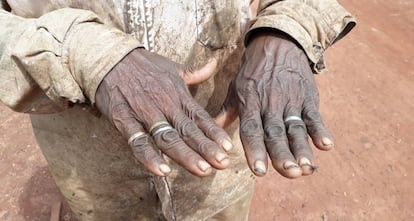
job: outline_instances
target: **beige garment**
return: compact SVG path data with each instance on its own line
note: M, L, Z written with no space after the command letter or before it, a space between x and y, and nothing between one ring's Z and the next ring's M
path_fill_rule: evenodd
M96 90L101 80L116 63L132 49L142 46L180 63L195 65L206 62L211 57L218 58L219 64L215 76L197 87L190 88L195 97L213 116L217 113L225 97L229 83L237 71L242 51L243 34L249 24L249 1L201 0L193 1L127 0L121 1L99 0L95 1L67 0L10 0L4 8L10 8L12 12L0 11L0 100L16 111L31 113L59 113L31 116L34 132L56 182L77 217L82 220L204 220L212 217L223 220L232 220L231 216L237 209L248 207L254 179L246 164L239 137L237 121L227 130L235 142L235 148L230 154L232 163L229 169L218 171L208 178L197 178L174 164L173 174L167 178L153 177L133 159L126 141L106 119L93 116L89 111L89 104L93 103ZM313 67L319 71L322 67L322 53L353 26L355 20L334 0L291 0L287 1L262 1L259 8L259 15L253 22L250 32L260 28L270 28L285 32L294 38L305 50ZM85 104L69 108L68 102ZM239 211L239 215L246 218L248 210Z

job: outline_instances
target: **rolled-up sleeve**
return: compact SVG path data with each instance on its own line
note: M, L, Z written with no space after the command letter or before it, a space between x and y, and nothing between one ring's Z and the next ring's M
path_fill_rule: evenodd
M325 69L325 64L323 59L323 55L326 50L338 40L344 36L355 26L356 22L355 18L335 0L262 0L259 4L258 15L253 22L251 27L246 36L245 42L247 43L252 33L259 29L274 29L288 35L296 41L303 49L307 55L314 71L318 73Z
M93 12L79 9L65 8L50 12L36 19L27 19L19 17L0 9L0 98L2 102L14 110L21 112L51 112L64 109L68 103L80 103L87 102L94 103L96 90L103 77L126 55L135 48L142 46L137 40L117 29L104 25L101 21Z

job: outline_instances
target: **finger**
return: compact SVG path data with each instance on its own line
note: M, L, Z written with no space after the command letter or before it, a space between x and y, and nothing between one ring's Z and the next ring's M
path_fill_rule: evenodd
M233 122L237 119L237 112L235 108L231 107L230 108L222 107L220 112L219 115L216 116L214 120L217 125L222 128L226 128L227 127Z
M225 130L216 125L214 121L208 113L198 104L190 98L186 98L183 102L185 102L184 107L188 117L193 120L205 135L206 136L211 139L222 148L227 151L230 151L233 147L231 138L230 138Z
M160 122L168 122L164 115L156 109L152 109L154 117L152 118L141 119L146 126L147 124L147 131L154 134L153 139L156 145L162 152L168 156L174 161L180 165L185 168L190 172L197 176L206 176L212 173L212 169L210 164L205 161L200 155L193 150L181 139L179 135L175 129L170 129L164 130L159 133L156 133L150 129L152 129L154 125Z
M307 130L313 142L316 147L322 150L329 150L333 148L334 146L331 135L324 125L324 124L319 111L316 105L310 102L304 104L303 117L303 119L307 128Z
M161 156L158 153L154 148L150 138L140 124L135 118L130 106L126 103L122 102L116 105L112 104L111 106L113 114L111 118L114 125L121 133L125 137L129 140L129 144L131 148L133 155L138 162L142 163L144 167L154 174L158 176L166 176L171 173L171 169Z
M273 167L283 176L289 178L296 178L302 176L302 171L296 163L296 161L289 148L289 144L286 135L285 126L283 122L281 114L273 114L269 113L263 116L265 140L266 147L272 162Z
M302 175L308 175L313 173L313 169L312 162L313 154L308 142L306 127L304 123L299 116L301 115L297 108L292 107L288 105L286 109L284 118L285 120L286 133L288 138L290 148L297 162L302 169Z
M235 93L235 91L233 87L233 83L232 82L229 86L227 97L222 106L219 115L215 117L215 123L219 126L223 128L225 128L231 124L236 119L238 115L237 103L237 97Z
M229 165L230 161L228 156L223 149L219 147L216 143L206 137L202 131L198 128L194 121L190 120L187 116L183 114L177 113L173 121L174 126L177 130L179 134L186 144L191 147L194 151L198 153L214 167L218 169L225 169Z
M187 145L180 137L176 129L169 129L161 132L153 136L155 143L161 150L161 151L167 155L173 160L193 174L201 177L210 175L212 171L210 164L206 162L203 158Z
M187 85L194 85L199 84L210 78L215 72L218 63L216 59L215 58L211 58L207 63L197 68L187 67L178 68L178 73Z
M266 84L267 92L263 94L262 103L262 108L265 136L265 143L274 168L283 176L289 178L296 178L302 176L302 169L298 166L294 157L289 147L289 143L286 134L285 126L283 120L284 109L288 101L288 97L284 96L284 92L279 82L285 82L291 75L286 72L278 76L277 80L270 81Z
M267 154L265 145L263 139L263 132L260 113L256 111L241 115L240 131L240 135L241 139L249 166L254 173L259 176L264 176L267 171Z
M200 176L208 176L212 171L211 166L198 154L185 144L183 140L179 136L175 129L169 129L159 133L155 136L153 138L154 143L159 149L173 160L188 170L195 175ZM143 96L135 96L134 99L130 99L128 102L135 112L136 117L145 127L148 132L153 132L149 130L158 122L168 122L164 115L153 103ZM171 100L170 101L167 96L162 99L166 106L172 107ZM170 103L166 102L169 100Z
M154 147L154 145L150 136L142 131L143 133L142 135L137 137L130 142L131 149L134 157L148 169L149 171L158 176L166 176L171 173L171 169L165 161L160 155Z
M254 173L259 176L264 176L267 171L267 153L263 138L263 132L262 121L260 111L259 97L255 89L254 85L250 85L240 91L237 95L240 101L240 107L239 105L240 115L240 135L241 139L249 166Z

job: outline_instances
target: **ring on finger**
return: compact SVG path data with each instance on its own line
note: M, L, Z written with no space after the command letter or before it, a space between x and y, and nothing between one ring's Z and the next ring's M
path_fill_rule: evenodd
M168 122L164 121L161 121L157 122L150 127L149 131L152 136L155 136L160 133L167 130L173 129L173 128Z
M147 135L143 132L137 132L133 134L132 134L128 140L128 145L131 145L134 140L138 138Z
M285 118L284 122L286 123L286 122L295 120L299 121L303 121L301 117L297 116L289 116Z

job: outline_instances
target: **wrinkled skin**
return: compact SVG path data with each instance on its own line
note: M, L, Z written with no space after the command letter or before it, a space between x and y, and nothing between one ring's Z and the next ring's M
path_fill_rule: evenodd
M200 69L195 70L185 68L171 61L166 58L142 49L136 49L128 55L104 78L97 91L96 98L96 107L108 118L127 140L134 134L138 132L144 132L145 136L140 136L131 143L131 147L134 157L146 167L152 173L159 176L166 176L172 171L159 152L160 151L195 175L200 176L207 176L212 172L212 168L225 169L230 163L226 150L232 147L230 138L223 129L217 126L207 112L194 101L187 88L186 84L197 84L209 78L215 69L217 61L213 60ZM160 121L168 121L173 128L162 132L153 137L148 133L151 126Z
M312 160L312 150L308 142L308 134L312 139L314 145L321 150L330 150L333 146L332 139L321 118L319 111L319 97L317 87L306 55L293 41L282 35L271 33L261 33L254 36L247 47L243 58L242 67L231 86L221 114L215 120L221 127L230 124L239 114L240 120L240 134L249 166L254 173L259 176L264 176L268 168L268 156L270 157L273 167L282 175L289 178L295 178L313 173L315 167ZM300 116L303 120L284 121L289 116Z

